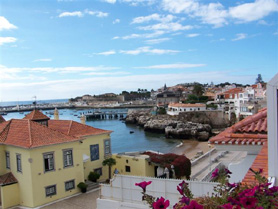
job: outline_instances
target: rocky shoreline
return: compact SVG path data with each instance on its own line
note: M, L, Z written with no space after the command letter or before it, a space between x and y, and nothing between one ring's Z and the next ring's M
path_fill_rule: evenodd
M213 123L207 113L201 112L192 112L188 114L183 114L178 116L160 115L151 115L150 110L133 110L128 112L125 122L131 124L136 124L144 128L145 131L155 132L159 133L163 133L167 138L180 139L195 139L199 141L207 141L212 134L212 128L215 128ZM223 124L223 128L228 125L228 120Z

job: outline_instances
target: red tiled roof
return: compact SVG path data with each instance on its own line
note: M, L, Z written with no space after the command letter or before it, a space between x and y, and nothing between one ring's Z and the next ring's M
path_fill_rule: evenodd
M191 104L177 103L171 103L170 102L169 107L206 107L206 105L204 104Z
M242 92L243 92L242 88L235 88L228 90L222 93L225 94L236 94Z
M55 130L49 128L36 122L30 120L22 119L14 119L0 124L0 144L11 145L17 146L25 148L31 148L62 143L80 140L79 138L67 135Z
M218 144L219 145L223 144L228 145L226 144L251 145L261 145L267 141L267 110L268 109L264 108L256 114L248 117L228 128L227 129L216 136L211 138L208 143Z
M79 123L74 121L64 120L49 120L48 123L48 127L55 130L59 131L64 134L71 136L79 137L91 135L97 135L107 133L111 133L111 131L95 128L90 126Z
M5 185L7 185L19 182L17 180L11 172L5 174L0 176L0 186Z
M0 115L0 116L0 123L7 121L1 116L3 115Z
M264 144L261 150L255 159L251 167L254 171L259 171L259 169L263 169L263 173L262 171L261 175L267 178L268 176L268 143L264 143ZM254 173L249 170L248 171L243 180L242 183L251 184L253 184L255 179L254 177Z
M38 110L33 110L33 111L26 115L23 119L35 120L47 120L51 119Z

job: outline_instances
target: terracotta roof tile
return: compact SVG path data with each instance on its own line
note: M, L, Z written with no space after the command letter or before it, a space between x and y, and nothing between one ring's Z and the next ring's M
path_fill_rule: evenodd
M12 145L21 147L26 148L31 148L43 146L48 145L63 143L67 142L80 140L79 138L67 135L55 130L53 130L45 126L33 121L24 119L13 119L7 122L5 127L0 127L1 132L0 133L0 144Z
M0 186L5 185L7 185L19 182L17 180L11 172L5 174L0 176Z
M242 144L249 145L261 145L265 142L267 141L267 110L268 109L264 108L256 114L252 116L250 116L230 127L216 136L211 138L208 143L221 144L233 144L244 145Z
M55 130L62 132L64 134L71 136L79 137L91 135L97 135L107 133L111 133L111 131L95 128L90 126L79 123L74 121L64 120L49 120L48 123L48 127Z
M2 117L4 116L0 115L0 123L7 121Z
M33 111L26 115L23 119L36 120L47 120L51 119L38 110L33 110Z
M191 104L177 103L171 103L170 102L169 107L206 107L206 105L204 104Z
M263 171L261 175L267 178L268 176L268 143L264 143L264 144L261 150L255 159L251 167L254 171L259 171L259 169L263 169ZM245 176L242 182L243 183L249 184L253 184L255 179L254 176L253 172L250 169Z

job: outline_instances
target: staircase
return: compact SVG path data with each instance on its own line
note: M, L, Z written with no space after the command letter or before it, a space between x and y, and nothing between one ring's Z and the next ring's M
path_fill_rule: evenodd
M87 186L88 184L87 191L90 191L100 187L98 182L96 182L86 181Z

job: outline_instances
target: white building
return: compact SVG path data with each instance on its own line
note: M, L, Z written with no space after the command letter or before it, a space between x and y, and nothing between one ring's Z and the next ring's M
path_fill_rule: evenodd
M176 103L170 103L168 106L167 114L172 115L179 115L180 112L184 112L201 111L205 111L206 109L206 105L204 104L192 104Z

